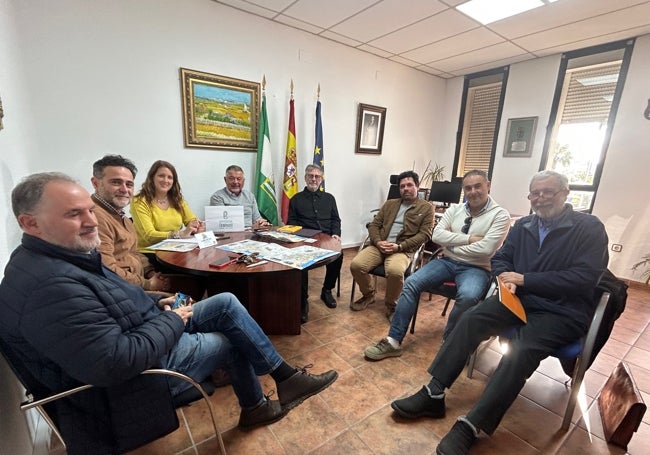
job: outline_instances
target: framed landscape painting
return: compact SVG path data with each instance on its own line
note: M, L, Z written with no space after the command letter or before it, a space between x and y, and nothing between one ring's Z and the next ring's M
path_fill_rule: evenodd
M260 83L257 83L188 69L180 67L184 133L184 143L186 147L216 148L253 151L257 150L259 114Z

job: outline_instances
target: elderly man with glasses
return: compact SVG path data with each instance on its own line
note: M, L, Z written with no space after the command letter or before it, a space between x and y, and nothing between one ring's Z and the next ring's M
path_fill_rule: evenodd
M385 358L401 356L402 352L401 342L404 338L422 292L436 289L445 282L452 281L456 283L457 291L454 305L450 313L442 338L444 342L463 312L477 304L484 295L490 279L490 258L503 242L509 229L510 221L509 213L501 207L489 196L490 183L485 172L480 170L473 170L466 173L463 178L463 189L466 203L453 205L447 209L433 231L432 241L443 247L443 256L439 259L431 261L406 280L391 322L388 336L364 351L365 358L372 360L381 360Z
M321 186L323 179L323 172L321 167L315 164L308 164L305 170L305 179L306 185L303 191L298 193L291 198L289 206L288 219L287 224L298 225L308 229L315 229L323 232L340 242L341 228L341 221L338 211L336 201L333 195L324 191ZM336 259L326 265L326 272L320 297L328 308L336 308L337 303L331 292L339 277L343 259L341 254ZM307 322L309 309L308 296L308 273L305 269L302 273L301 288L301 322Z
M489 435L493 434L503 417L541 361L559 348L577 340L586 334L594 309L594 290L608 264L607 235L603 223L595 216L577 212L566 201L570 191L567 177L554 171L541 171L532 177L528 195L533 213L518 220L511 229L504 243L491 260L492 274L499 277L510 291L519 297L526 312L527 320L525 324L494 296L466 311L459 320L428 369L432 379L414 395L393 402L391 406L399 416L413 419L421 417L441 418L445 416L445 389L450 388L463 369L468 357L482 341L516 326L517 334L510 340L508 353L502 357L479 399L465 416L460 416L447 435L442 438L436 450L437 455L466 455L481 430Z

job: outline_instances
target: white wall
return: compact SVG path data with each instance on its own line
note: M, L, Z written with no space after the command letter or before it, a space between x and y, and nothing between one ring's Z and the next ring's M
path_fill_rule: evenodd
M4 122L4 129L0 131L0 202L0 222L3 227L0 232L0 270L4 269L9 254L19 242L20 236L19 230L11 211L9 202L11 189L28 170L26 156L32 147L32 137L29 133L29 127L32 123L30 116L19 58L18 44L13 23L13 6L5 0L0 0L0 95L5 113ZM25 454L32 453L31 444L34 434L30 429L34 427L34 418L19 412L19 404L25 392L11 372L4 360L0 355L0 440L0 454Z
M140 169L137 186L154 160L167 159L177 167L186 198L200 217L211 193L223 186L224 167L234 163L244 167L249 189L253 183L256 153L183 147L179 66L252 81L267 79L267 101L277 189L279 193L286 143L290 82L293 77L296 112L298 166L301 170L313 159L316 88L321 84L321 93L327 190L338 198L342 220L344 246L361 241L369 210L378 206L385 197L389 174L425 165L439 137L440 107L444 94L444 80L206 0L87 1L14 0L19 43L34 116L36 151L28 157L29 171L58 170L68 172L90 188L89 179L92 162L108 152L120 153L134 160ZM387 107L387 118L382 156L354 154L357 106L359 102Z
M642 116L648 102L647 78L650 73L650 34L637 39L612 135L598 192L596 197L593 211L605 224L611 243L623 244L623 251L619 253L610 251L610 269L618 276L641 281L641 272L632 272L631 267L645 254L650 254L650 239L647 234L650 227L650 202L643 191L650 164L648 141L650 134L650 122ZM538 171L560 63L560 54L511 65L507 86L497 145L492 182L492 196L513 214L528 214L530 207L526 197L530 177ZM537 116L538 120L532 156L528 158L502 157L508 118ZM463 78L456 78L448 81L444 109L444 123L440 149L448 153L445 163L452 163L462 94Z

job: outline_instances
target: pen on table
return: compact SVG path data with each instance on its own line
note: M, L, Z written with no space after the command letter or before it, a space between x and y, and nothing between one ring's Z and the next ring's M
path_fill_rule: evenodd
M262 261L248 265L247 264L247 268L249 268L261 265L268 263L268 261L264 260L262 260Z

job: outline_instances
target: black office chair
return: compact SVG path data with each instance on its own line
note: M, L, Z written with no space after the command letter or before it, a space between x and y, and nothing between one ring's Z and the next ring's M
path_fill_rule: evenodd
M30 409L34 409L40 414L51 429L65 447L66 443L57 425L55 402L92 388L96 386L87 384L57 393L53 393L39 382L21 362L4 340L0 339L0 353L4 358L18 380L25 389L26 400L20 404L20 409L24 412ZM215 412L208 397L213 394L215 387L210 378L200 383L185 375L169 369L153 368L142 371L140 375L144 377L152 376L174 377L191 384L191 388L174 397L170 397L173 408L178 408L189 404L200 399L204 399L210 413L215 434L218 440L221 453L226 455L225 447L217 425ZM167 434L178 428L178 421L175 412L168 420L177 424L170 425ZM147 382L162 392L169 391L166 385L162 385L158 382ZM132 430L134 434L147 432L140 426ZM132 450L138 446L124 448L124 450ZM144 433L142 440L148 437ZM146 444L146 441L139 445Z

